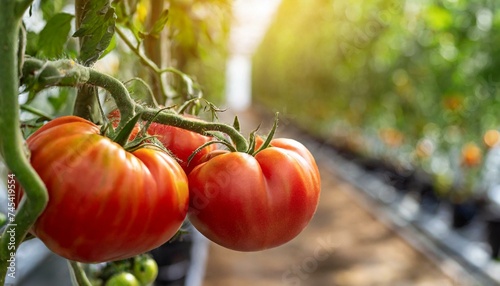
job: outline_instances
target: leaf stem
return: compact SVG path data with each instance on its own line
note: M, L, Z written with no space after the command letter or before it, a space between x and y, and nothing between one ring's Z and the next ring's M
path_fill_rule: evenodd
M158 65L150 59L140 50L140 46L138 44L137 46L132 43L123 30L116 25L115 30L117 34L123 41L139 59L139 60L153 72L156 74L162 95L165 98L171 98L174 96L168 91L167 86L161 75L162 72Z
M29 112L42 118L45 120L53 120L54 118L50 115L40 110L28 105L24 104L25 105L21 105L20 108L21 110Z

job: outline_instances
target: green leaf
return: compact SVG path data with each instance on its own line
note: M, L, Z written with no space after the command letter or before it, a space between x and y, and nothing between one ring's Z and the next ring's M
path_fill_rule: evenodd
M164 28L168 20L169 16L169 11L170 10L166 9L161 14L158 20L156 21L148 34L151 36L155 37L159 36L159 35Z
M453 17L450 11L436 5L434 5L429 7L424 15L427 22L429 26L436 30L444 30L448 28L452 25L453 21Z
M277 129L279 118L279 114L277 111L275 114L275 118L274 123L265 141L258 150L253 153L253 156L256 156L255 155L269 146L274 136ZM251 151L253 150L248 150Z
M35 57L36 56L38 52L38 48L39 34L31 31L27 31L26 42L26 49L25 53L28 55Z
M38 49L37 56L43 58L57 58L62 56L67 41L69 37L69 33L71 28L71 22L74 16L70 14L64 13L60 13L53 16L47 23L39 35L38 43L37 47Z
M107 48L111 42L115 29L116 16L114 8L110 7L110 0L98 0L94 1L89 1L88 7L86 7L80 27L73 35L73 37L79 37L81 42L80 59L84 65L89 66L96 61Z
M55 14L61 12L62 9L66 3L66 1L64 0L41 0L40 3L40 7L42 11L43 18L46 20L50 20Z
M111 40L108 46L104 52L103 52L99 58L100 59L104 57L109 53L116 48L116 37L113 35Z
M233 123L233 127L239 132L240 132L240 125L239 120L237 116L235 116Z

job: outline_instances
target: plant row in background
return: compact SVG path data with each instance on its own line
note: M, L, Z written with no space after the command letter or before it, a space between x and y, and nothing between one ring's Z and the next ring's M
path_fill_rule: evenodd
M499 159L495 155L499 137L500 117L498 113L500 105L499 79L500 37L496 31L500 28L500 3L493 1L436 0L422 1L366 0L320 0L313 3L297 0L285 0L277 13L275 21L254 58L254 94L258 101L286 113L293 114L299 124L328 139L336 146L365 157L386 160L402 168L411 169L418 168L431 175L439 195L458 201L484 194L498 183Z

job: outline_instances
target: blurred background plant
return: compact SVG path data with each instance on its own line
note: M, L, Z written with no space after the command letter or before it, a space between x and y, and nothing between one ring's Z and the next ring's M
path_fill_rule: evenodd
M484 167L484 155L499 142L498 130L500 119L497 112L500 106L498 58L500 36L496 32L500 26L500 4L494 1L462 0L397 1L391 0L321 0L312 2L297 0L284 0L270 29L254 58L253 87L257 102L274 108L286 114L293 114L297 123L330 140L333 144L363 156L385 159L394 164L423 170L433 176L436 189L456 201L481 193L485 186Z
M95 68L122 79L142 78L151 86L156 103L168 106L181 103L189 99L201 97L202 92L204 98L217 104L223 101L225 63L231 16L231 0L213 0L209 1L187 0L154 1L136 0L117 0L111 1L117 15L116 19L110 17L109 22L116 21L115 34L111 32L99 36L103 38L108 37L109 44L99 59L88 60ZM105 5L107 1L67 0L41 0L35 1L34 8L25 17L27 36L26 54L40 58L71 58L80 62L85 61L85 51L79 51L78 37L83 38L86 31L75 33L75 16L75 5ZM24 111L22 115L26 127L37 126L34 121L73 113L76 91L70 88L53 88L36 94L23 94L21 101ZM145 87L137 80L132 80L126 84L137 100L145 100Z

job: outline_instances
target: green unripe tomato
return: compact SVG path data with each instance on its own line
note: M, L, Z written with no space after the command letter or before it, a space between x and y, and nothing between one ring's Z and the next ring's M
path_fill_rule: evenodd
M148 258L140 258L135 261L133 268L133 274L135 275L142 285L148 285L154 282L158 274L158 266L155 260L151 258L147 257Z
M112 276L106 283L105 286L139 286L141 285L139 281L133 274L126 272L122 272Z

